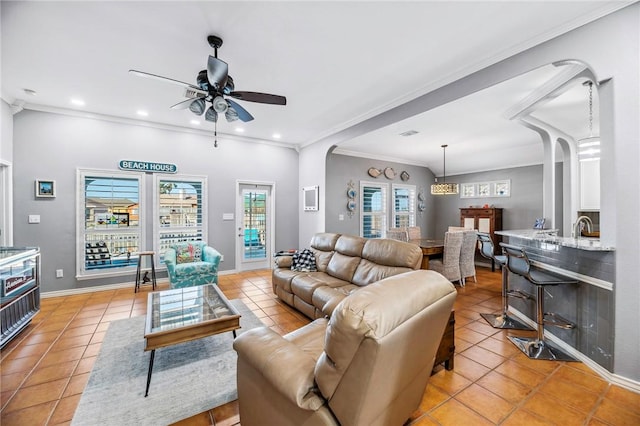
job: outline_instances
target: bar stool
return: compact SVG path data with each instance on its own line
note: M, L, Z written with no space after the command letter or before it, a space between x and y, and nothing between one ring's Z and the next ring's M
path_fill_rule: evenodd
M155 292L156 288L156 277L154 259L155 251L145 251L143 252L139 252L137 266L134 293L138 291L140 287L141 283L145 283L148 282L146 278L146 272L144 276L145 277L141 277L141 267L143 260L142 260L144 256L149 256L151 265L151 273L152 277L151 280L152 284L152 288Z
M495 255L493 242L489 234L483 233L478 233L478 240L481 244L480 253L482 256L495 262L502 268L502 310L501 314L480 313L480 314L493 328L504 329L527 330L534 330L530 327L519 320L508 315L508 297L515 297L525 299L533 299L532 297L518 290L509 290L508 285L508 272L505 266L508 258L504 255Z
M531 268L531 264L523 248L503 243L500 243L506 256L506 266L509 271L523 277L537 287L536 315L537 331L536 337L531 337L507 336L525 355L532 359L571 361L577 361L575 358L544 340L544 325L547 324L566 329L574 329L576 325L556 313L544 313L544 297L545 287L566 284L577 284L578 281L545 273Z

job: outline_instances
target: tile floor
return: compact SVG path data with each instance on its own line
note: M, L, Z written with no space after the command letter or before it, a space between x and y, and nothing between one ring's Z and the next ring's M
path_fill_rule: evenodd
M456 302L456 347L455 370L446 372L440 365L430 380L420 405L407 424L412 426L425 425L640 425L640 395L608 383L581 363L533 361L521 355L506 338L508 332L490 328L478 313L500 310L500 273L479 266L477 284L469 281L465 288L458 288L459 295ZM143 287L142 292L134 294L133 289L110 290L65 297L42 299L42 310L19 336L1 351L1 411L0 424L5 425L48 425L69 424L88 378L110 321L145 314L149 287ZM306 324L308 320L299 313L278 301L272 294L269 269L253 272L220 276L220 286L228 297L242 299L266 325L283 334ZM180 425L239 425L238 404L234 402L179 422Z

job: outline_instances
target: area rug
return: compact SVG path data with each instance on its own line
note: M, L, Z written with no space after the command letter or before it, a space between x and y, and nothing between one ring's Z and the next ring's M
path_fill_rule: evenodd
M232 347L233 334L229 332L156 350L152 376L148 397L144 397L150 353L144 351L144 336L145 316L113 321L107 330L102 346L72 421L72 425L168 425L237 399L236 378L236 354ZM241 329L235 331L239 335L252 328L264 325L240 300L231 300L242 316L240 320Z

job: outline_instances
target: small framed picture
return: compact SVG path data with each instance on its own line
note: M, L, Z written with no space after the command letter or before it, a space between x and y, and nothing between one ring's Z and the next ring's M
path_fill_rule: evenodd
M460 198L472 198L476 196L476 185L473 183L463 183L461 185Z
M509 197L510 195L510 180L506 180L502 181L498 181L494 182L494 196L497 197Z
M52 198L56 196L55 187L55 181L51 180L35 180L35 197L41 197Z
M490 183L478 183L477 190L478 188L477 195L479 197L489 197L490 195Z

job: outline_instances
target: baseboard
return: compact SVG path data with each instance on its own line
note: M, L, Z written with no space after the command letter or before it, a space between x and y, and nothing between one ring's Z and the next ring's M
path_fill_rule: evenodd
M552 342L564 351L582 362L608 382L640 394L640 382L612 373L592 360L545 329L544 337ZM534 329L538 326L534 321L530 319L521 312L509 306L509 313Z
M131 281L132 282L118 283L98 286L86 287L64 290L44 292L41 292L41 297L42 299L55 297L59 297L82 294L101 291L114 290L120 289L129 288L133 291L134 290L135 282Z
M129 288L134 289L135 281L127 282L96 286L86 287L64 290L44 292L41 292L41 298L61 297L75 295L88 293L102 291L123 289L124 288ZM236 270L228 270L224 271L218 271L218 276L235 274Z

